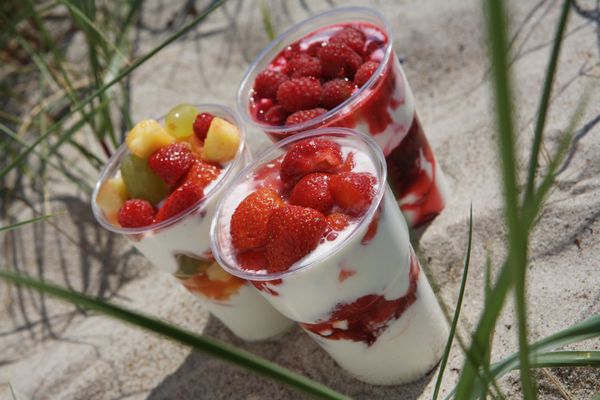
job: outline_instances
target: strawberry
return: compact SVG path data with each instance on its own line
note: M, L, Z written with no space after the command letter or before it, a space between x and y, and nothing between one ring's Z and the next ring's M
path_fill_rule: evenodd
M329 78L347 78L351 79L363 61L361 56L345 44L341 43L329 43L325 46L321 47L318 51L318 55L321 63L323 76Z
M214 117L211 113L201 113L197 115L195 120L193 124L193 130L197 138L201 140L205 140L211 123Z
M157 214L155 220L157 223L168 219L181 213L189 208L202 199L204 195L203 190L199 185L193 182L185 182L171 193L167 198Z
M300 54L290 60L288 65L289 71L291 78L296 78L306 76L311 76L316 78L320 78L321 74L321 65L319 59L311 56L307 54Z
M271 272L285 271L294 263L308 254L318 246L321 237L326 228L327 224L325 216L319 212L313 209L299 206L289 205L289 206L278 208L272 214L268 222L268 234L266 246L267 270Z
M289 79L286 75L281 72L272 70L264 70L257 75L254 84L254 90L259 97L266 98L275 98L277 94L278 87L284 82L288 81Z
M184 179L184 182L192 182L199 186L203 190L213 181L218 178L221 172L220 168L212 164L207 163L201 160L196 160L192 165L188 171Z
M313 109L303 110L297 111L292 114L288 116L285 122L286 125L293 125L308 121L321 115L327 112L327 109L321 108L315 108Z
M342 165L338 168L336 172L350 172L354 169L355 165L354 160L354 152L349 152L346 159Z
M236 260L241 268L247 270L260 270L265 268L266 262L266 258L265 251L262 247L261 249L252 249L241 252L236 254Z
M362 87L370 78L379 66L379 63L374 61L367 61L359 67L355 75L354 80L354 84L359 87Z
M282 125L286 122L286 118L287 118L289 114L282 106L278 105L274 105L273 107L269 108L267 112L264 114L263 119L266 123L273 125Z
M308 138L294 144L284 157L281 166L280 175L282 182L290 187L298 181L304 176L314 172L330 172L336 169L342 162L342 156L340 147L337 143L318 138Z
M349 224L350 218L346 214L340 213L333 213L327 216L327 221L329 229L335 231L341 231L345 229Z
M238 206L234 212L231 219L230 226L232 241L234 248L239 251L253 249L265 246L267 239L267 226L269 218L275 209L285 205L277 192L267 188L262 188L247 196Z
M343 102L351 96L354 90L354 85L350 81L343 79L333 79L323 84L322 89L322 103L324 107L331 109L337 106Z
M163 147L152 153L148 159L148 167L165 182L169 187L173 187L177 182L188 170L194 162L196 158L191 151L188 145L184 143L174 143Z
M330 182L330 190L333 196L335 203L340 207L342 211L352 216L359 216L365 213L368 209L374 197L374 187L376 180L374 176L368 173L360 173L344 172L332 176Z
M363 50L365 45L366 38L364 33L356 28L350 27L346 27L336 33L330 38L329 43L341 43L346 45L352 49L359 54L363 54Z
M329 190L329 181L330 177L328 174L320 173L313 173L303 177L294 187L289 198L289 204L312 208L324 214L328 214L333 207L334 203L333 198Z
M129 199L124 202L118 212L118 221L121 226L125 228L141 227L153 224L155 211L152 205L148 201L140 199Z
M277 91L277 101L284 109L290 112L314 108L319 106L321 98L321 86L319 80L313 77L300 77L283 82L279 87Z

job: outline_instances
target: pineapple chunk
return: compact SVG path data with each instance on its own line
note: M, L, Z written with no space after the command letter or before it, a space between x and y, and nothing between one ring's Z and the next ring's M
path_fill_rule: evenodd
M240 136L237 127L222 118L215 117L211 122L204 145L203 154L204 161L213 162L225 162L234 158L237 152L240 142Z
M164 128L155 120L144 120L136 124L127 135L126 142L129 149L133 154L141 158L146 158L158 149L175 142L175 138L168 134Z
M211 281L218 281L227 282L231 280L232 276L221 268L218 263L214 262L216 263L211 264L209 268L206 270L206 274Z
M127 190L124 181L120 175L119 175L114 178L107 180L100 188L96 200L97 203L104 213L106 217L111 223L115 224L118 220L117 215L123 203L127 200L128 196Z

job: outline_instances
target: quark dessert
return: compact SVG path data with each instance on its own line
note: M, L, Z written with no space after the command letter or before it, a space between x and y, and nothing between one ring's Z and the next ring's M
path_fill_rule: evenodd
M347 127L372 136L384 152L388 168L388 181L410 226L419 227L429 222L443 210L446 200L446 190L443 175L421 126L415 110L414 97L393 48L391 29L384 17L374 10L366 8L340 8L316 16L294 26L274 40L258 57L244 76L238 95L238 107L247 122L263 130L275 141L306 130L324 126Z
M280 142L237 176L220 203L211 228L213 255L227 271L254 284L271 304L283 314L294 320L344 368L358 379L373 384L398 384L414 380L431 370L441 358L448 334L447 324L430 286L410 245L407 225L386 182L386 168L383 155L375 142L363 134L345 128L324 128L296 135Z
M163 124L154 120L142 120L127 134L126 141L109 161L102 173L93 193L92 208L99 223L109 230L125 235L156 267L175 276L189 291L202 299L207 308L239 337L246 340L260 340L280 334L293 323L273 309L248 282L225 272L213 258L210 248L210 224L220 197L233 176L251 160L244 141L244 134L235 115L226 108L214 105L198 105L179 104L166 115Z

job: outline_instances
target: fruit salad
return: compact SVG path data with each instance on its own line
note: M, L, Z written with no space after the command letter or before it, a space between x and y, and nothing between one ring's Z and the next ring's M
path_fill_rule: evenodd
M244 136L235 115L226 108L212 105L195 106L187 104L179 104L169 111L163 121L143 120L136 124L128 133L124 144L110 160L97 185L93 198L93 210L99 222L108 229L125 235L157 267L175 276L189 291L205 300L206 307L239 336L247 340L261 339L278 334L289 326L290 322L270 307L246 281L224 271L214 259L210 250L209 230L212 216L225 186L231 179L250 159L244 143Z
M375 142L367 136L346 128L325 128L300 134L282 141L239 175L221 201L211 228L213 254L227 271L251 282L276 309L297 322L345 369L359 379L372 384L398 384L416 379L434 367L442 355L448 331L441 309L410 245L407 225L386 182L386 168L383 155Z
M291 28L272 43L258 58L246 73L238 95L238 107L248 122L262 129L275 141L302 131L323 126L347 127L372 136L384 152L388 168L388 180L402 211L412 227L424 226L444 209L446 195L442 172L424 133L416 113L414 98L403 71L393 50L390 27L382 16L373 10L365 8L340 8L314 17Z

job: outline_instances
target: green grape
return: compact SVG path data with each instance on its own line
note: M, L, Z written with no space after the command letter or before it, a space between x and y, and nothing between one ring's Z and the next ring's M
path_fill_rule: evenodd
M123 159L121 166L121 174L128 192L131 198L137 198L144 199L155 205L168 195L169 190L164 181L151 170L147 164L147 160L136 156L131 153Z
M195 275L201 273L205 272L211 264L211 262L190 257L184 254L180 254L176 256L178 266L178 270L173 274L178 278L182 279L186 279Z
M180 139L185 139L193 134L193 125L196 117L199 113L198 109L192 105L186 104L179 104L171 109L167 115L165 121L167 132L174 137Z

